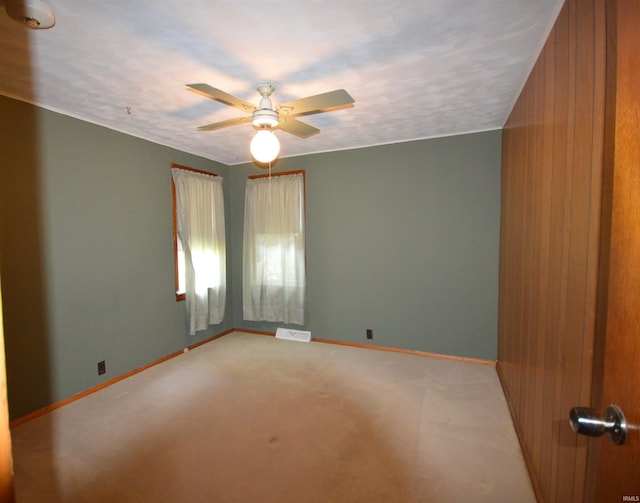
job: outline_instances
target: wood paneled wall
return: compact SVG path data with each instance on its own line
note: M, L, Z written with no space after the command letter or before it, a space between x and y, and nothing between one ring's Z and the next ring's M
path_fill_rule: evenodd
M573 433L568 425L568 412L571 407L590 403L595 326L603 150L605 71L605 0L567 0L506 124L503 133L502 218L501 226L498 371L506 394L539 500L547 502L582 502L584 494L587 441Z

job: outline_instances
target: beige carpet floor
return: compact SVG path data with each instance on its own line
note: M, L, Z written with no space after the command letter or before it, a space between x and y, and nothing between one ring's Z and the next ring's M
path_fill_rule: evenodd
M536 502L495 368L487 365L320 343L303 343L237 332L211 342L12 429L17 503L98 502L198 503L203 502L406 502L469 503Z

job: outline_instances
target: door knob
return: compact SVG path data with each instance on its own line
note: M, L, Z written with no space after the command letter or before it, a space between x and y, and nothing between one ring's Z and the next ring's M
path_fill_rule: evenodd
M601 418L596 409L585 407L575 407L570 410L569 418L570 426L574 432L589 436L598 437L606 433L610 442L616 445L620 445L625 442L627 434L627 423L621 409L614 405L609 405Z

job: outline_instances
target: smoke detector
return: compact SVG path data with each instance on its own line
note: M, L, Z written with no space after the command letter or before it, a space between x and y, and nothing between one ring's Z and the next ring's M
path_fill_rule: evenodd
M8 15L15 20L31 29L47 29L55 26L55 15L53 10L50 6L39 0L5 0L5 8Z

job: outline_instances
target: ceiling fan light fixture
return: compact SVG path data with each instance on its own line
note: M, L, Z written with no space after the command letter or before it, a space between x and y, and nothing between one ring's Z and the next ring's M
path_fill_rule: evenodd
M280 150L280 144L274 133L268 128L260 129L252 140L250 146L251 153L255 160L261 163L269 163L278 157Z
M31 29L47 29L55 26L55 16L54 12L50 6L39 0L6 0L5 4L5 8L8 15L15 20Z
M279 156L280 146L278 139L272 132L275 128L294 135L300 138L307 138L320 132L319 129L297 119L297 116L313 114L335 110L349 106L353 106L354 100L344 89L340 89L279 104L274 110L270 97L276 88L271 82L258 85L257 89L261 96L260 103L257 107L252 103L204 83L186 84L189 89L206 97L241 110L247 115L238 118L224 120L198 127L202 131L210 131L249 122L258 130L250 145L250 151L254 160L259 163L268 164ZM279 119L282 112L282 120Z

